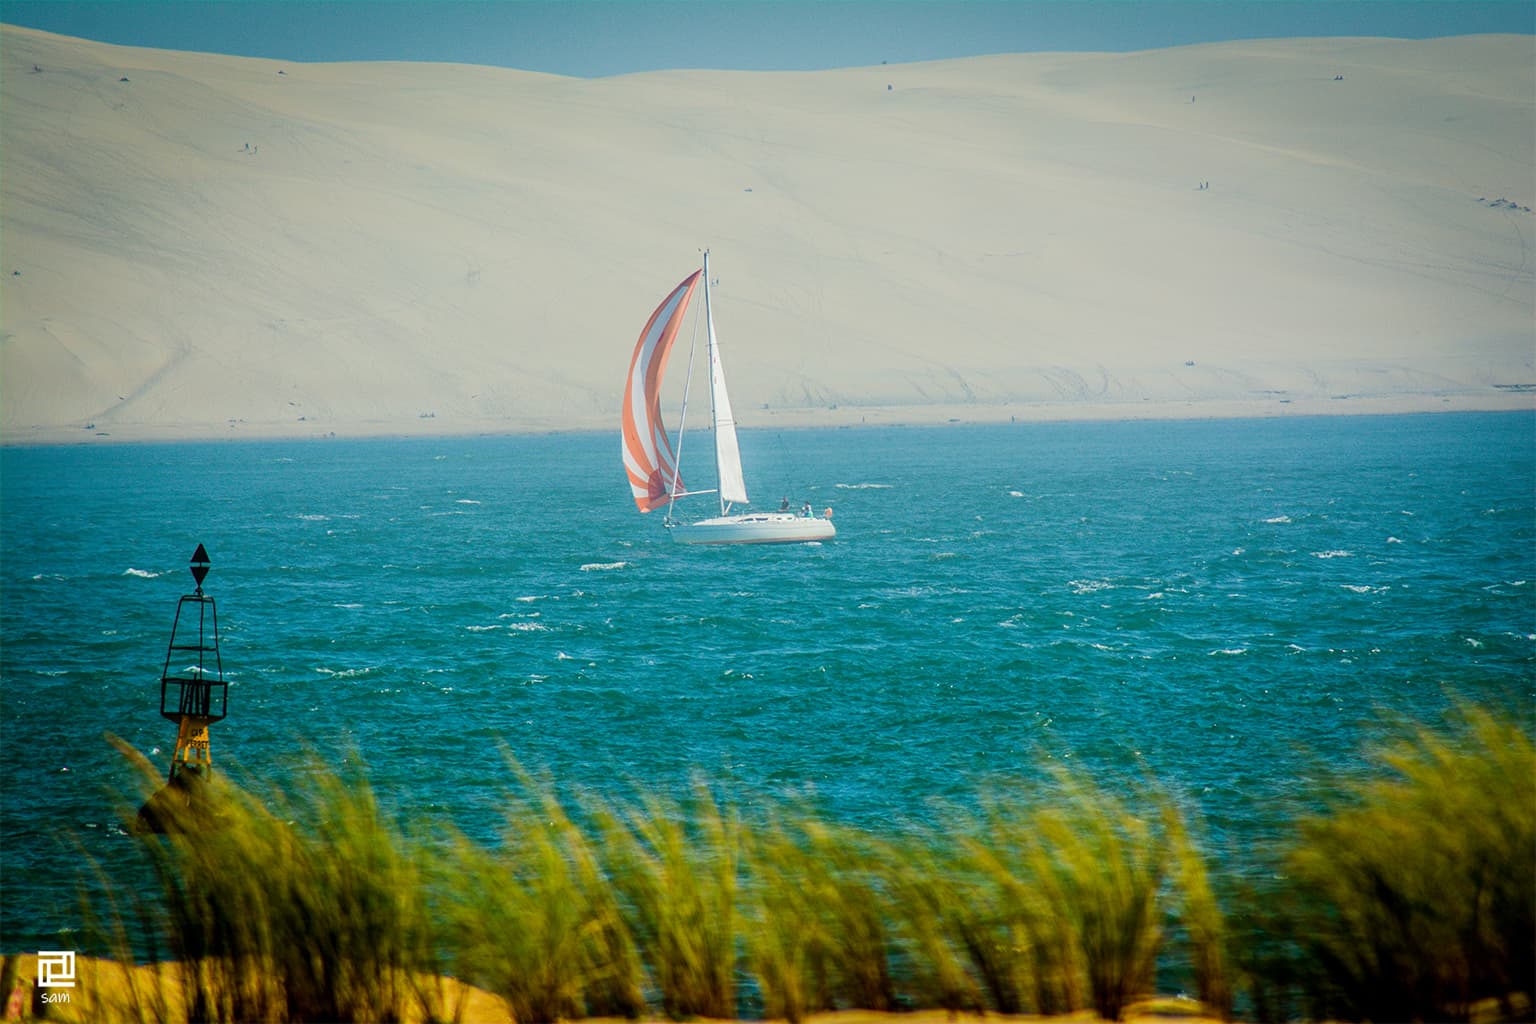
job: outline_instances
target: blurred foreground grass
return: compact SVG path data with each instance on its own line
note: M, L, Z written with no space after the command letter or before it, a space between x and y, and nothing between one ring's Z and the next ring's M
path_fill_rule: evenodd
M1263 887L1222 876L1180 800L1154 783L1113 791L1085 775L1057 770L1045 782L992 787L967 806L882 835L850 827L794 800L746 811L700 778L684 800L645 793L630 803L589 793L563 797L555 784L510 765L500 840L478 842L440 823L416 828L381 808L365 776L299 765L286 785L214 782L167 835L138 837L154 887L145 892L126 879L97 878L84 911L90 961L69 1003L46 1007L51 1019L150 1021L436 1021L763 1017L798 1021L830 1011L1186 1016L1374 1020L1531 1019L1536 982L1536 748L1523 728L1466 705L1438 729L1420 728L1373 748L1371 777L1337 780L1323 808L1301 815L1268 853ZM0 978L4 992L27 964L10 957ZM138 757L144 799L161 777ZM1157 986L1189 997L1149 1003Z

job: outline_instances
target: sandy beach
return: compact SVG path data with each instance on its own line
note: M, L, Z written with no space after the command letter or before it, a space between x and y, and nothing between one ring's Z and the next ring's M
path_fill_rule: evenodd
M5 443L614 429L630 350L651 309L711 248L715 311L742 427L1536 408L1536 69L1529 36L1248 41L1125 54L1024 54L818 72L657 72L589 80L474 66L407 63L308 64L117 47L7 26L0 30L0 437Z
M77 960L78 985L75 991L65 991L61 1002L48 1006L48 1018L64 1022L140 1018L157 1010L172 1021L185 1020L179 963L129 965L105 959L82 957ZM504 998L445 976L434 983L446 1017L464 1024L512 1024L514 1019ZM984 1024L989 1015L923 1010L908 1012L842 1011L811 1014L805 1024ZM1126 1021L1160 1021L1170 1024L1185 1021L1208 1021L1218 1019L1205 1014L1194 1000L1165 998L1146 1000L1129 1009ZM30 1004L37 975L36 954L16 954L16 975L21 983L22 1001ZM1093 1017L1080 1013L1050 1018L1031 1017L1026 1019L1087 1020ZM624 1018L585 1018L591 1024L620 1024ZM406 1015L404 1019L413 1022L422 1019L419 1013Z

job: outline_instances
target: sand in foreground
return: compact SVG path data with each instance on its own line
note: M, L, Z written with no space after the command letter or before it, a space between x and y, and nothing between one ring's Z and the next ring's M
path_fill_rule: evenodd
M35 991L60 992L62 1001L48 1003L45 1018L60 1024L157 1019L156 1008L163 1008L165 1021L184 1022L186 1013L180 998L178 964L141 965L129 968L114 961L78 957L75 987L36 990L36 954L16 954L17 977L23 980L21 998L29 1007ZM894 1013L855 1010L809 1015L806 1024L977 1024L996 1019L1029 1020L1089 1021L1099 1019L1089 1011L1058 1017L952 1014L936 1010ZM450 977L438 979L443 1018L466 1024L514 1024L505 1000ZM1132 1007L1124 1019L1128 1021L1210 1021L1220 1019L1202 1015L1194 1001L1171 998L1152 999ZM621 1018L585 1018L593 1024L629 1024ZM403 1017L406 1024L420 1024L420 1015ZM154 993L163 992L162 1002Z

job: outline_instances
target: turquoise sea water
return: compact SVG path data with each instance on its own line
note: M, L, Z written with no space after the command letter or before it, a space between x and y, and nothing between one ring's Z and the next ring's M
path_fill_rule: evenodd
M362 756L384 798L404 812L450 817L472 833L493 834L506 752L572 786L681 789L698 770L744 794L815 791L831 813L879 829L924 813L934 799L967 800L991 779L1034 778L1047 760L1071 760L1114 782L1153 778L1189 796L1205 814L1214 843L1236 863L1321 769L1349 771L1384 713L1435 721L1455 694L1489 704L1530 725L1536 717L1536 416L1446 415L742 432L747 475L760 508L806 500L836 509L837 541L819 546L705 549L672 545L657 517L636 514L620 469L617 437L602 435L0 449L0 949L52 948L76 920L73 861L83 852L114 862L132 843L118 826L111 789L127 776L101 733L110 729L164 764L175 728L158 715L159 677L178 597L193 587L186 563L200 542L214 559L206 590L217 599L230 717L212 729L216 763L269 766L309 749L327 757Z

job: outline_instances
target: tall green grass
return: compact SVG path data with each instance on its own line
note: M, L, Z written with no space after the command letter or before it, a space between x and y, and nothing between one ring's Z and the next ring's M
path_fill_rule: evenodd
M744 938L748 961L760 985L766 1014L797 1022L807 1013L843 1008L886 1010L896 1009L897 999L891 972L890 901L882 883L885 863L880 846L860 832L819 819L811 809L800 807L780 811L746 840L746 917L750 926Z
M687 803L650 794L635 806L599 806L594 819L605 851L608 876L650 972L663 1012L675 1020L699 1017L730 1018L736 1016L736 965L739 934L738 889L739 884L740 826L734 811L722 807L705 785L698 781Z
M458 834L438 864L444 946L455 950L452 966L461 977L503 997L517 1022L535 1024L587 1016L638 1016L644 1007L639 957L592 838L577 825L555 793L552 783L539 783L514 764L517 788L508 794L501 846L489 849Z
M1289 881L1284 896L1294 904L1289 929L1314 977L1310 993L1314 1013L1369 1020L1469 1020L1478 1004L1492 1000L1504 1017L1530 1012L1530 997L1536 993L1536 749L1526 731L1483 710L1463 706L1445 730L1418 729L1374 752L1381 771L1371 779L1347 783L1335 807L1300 820L1297 839L1284 862Z
M425 901L426 870L415 842L381 809L362 769L339 773L314 761L294 766L290 785L264 784L258 790L244 789L219 776L161 789L160 777L147 760L113 739L135 770L138 798L123 807L124 823L140 831L140 846L156 888L153 902L135 891L135 880L106 888L107 914L86 910L93 934L107 936L105 952L121 959L132 942L120 908L128 906L137 922L138 949L178 962L179 1001L189 1021L280 1020L398 1020L405 1014L438 1017L442 970ZM134 1015L165 1016L163 993L142 995L134 982ZM146 832L131 804L153 805L164 834Z
M1196 998L1211 1013L1225 1020L1232 1016L1234 996L1234 971L1231 965L1229 925L1212 885L1208 860L1180 810L1171 803L1166 806L1163 818L1173 869L1172 883L1179 902L1179 917L1189 943L1189 961Z
M363 774L299 765L288 784L210 782L194 803L165 803L172 832L140 839L156 889L147 899L121 880L91 909L105 952L179 961L171 996L140 981L116 1017L226 1021L439 1020L463 1007L447 999L441 978L451 974L500 996L521 1024L595 1016L735 1017L745 1010L791 1021L831 1009L988 1011L1121 1017L1152 994L1157 968L1199 998L1210 1015L1284 1016L1292 1006L1337 1019L1461 1019L1528 1014L1536 970L1536 757L1529 734L1486 711L1465 708L1445 730L1424 729L1376 750L1377 773L1298 821L1263 891L1234 903L1177 801L1154 785L1114 790L1083 774L1059 771L989 789L970 803L879 834L830 820L811 803L730 800L699 779L681 799L652 792L626 801L586 793L562 800L554 783L511 766L500 838L474 841L441 822L407 830L378 802Z
M1034 883L1044 893L1051 916L1068 923L1086 978L1092 1007L1106 1019L1119 1020L1130 1003L1151 994L1152 972L1160 937L1159 893L1163 886L1167 862L1166 846L1155 832L1155 804L1151 818L1133 812L1122 801L1083 778L1059 775L1063 797L1059 804L1037 811L1034 817L1038 840L1028 857Z
M952 925L975 970L988 989L992 1006L1004 1012L1066 1013L1089 1006L1105 1019L1119 1019L1130 1004L1149 994L1160 937L1161 907L1170 853L1159 819L1160 797L1144 794L1145 807L1135 809L1086 777L1057 770L1045 790L1006 793L989 798L977 826L964 830L963 855L948 877L967 880L980 913L955 915Z
M269 787L260 800L235 787L219 785L220 821L212 827L202 824L145 842L163 895L168 950L183 966L184 1003L191 1020L395 1020L413 1002L429 1013L434 1009L432 982L440 973L424 903L424 874L404 836L384 817L366 780L318 771L292 793Z

